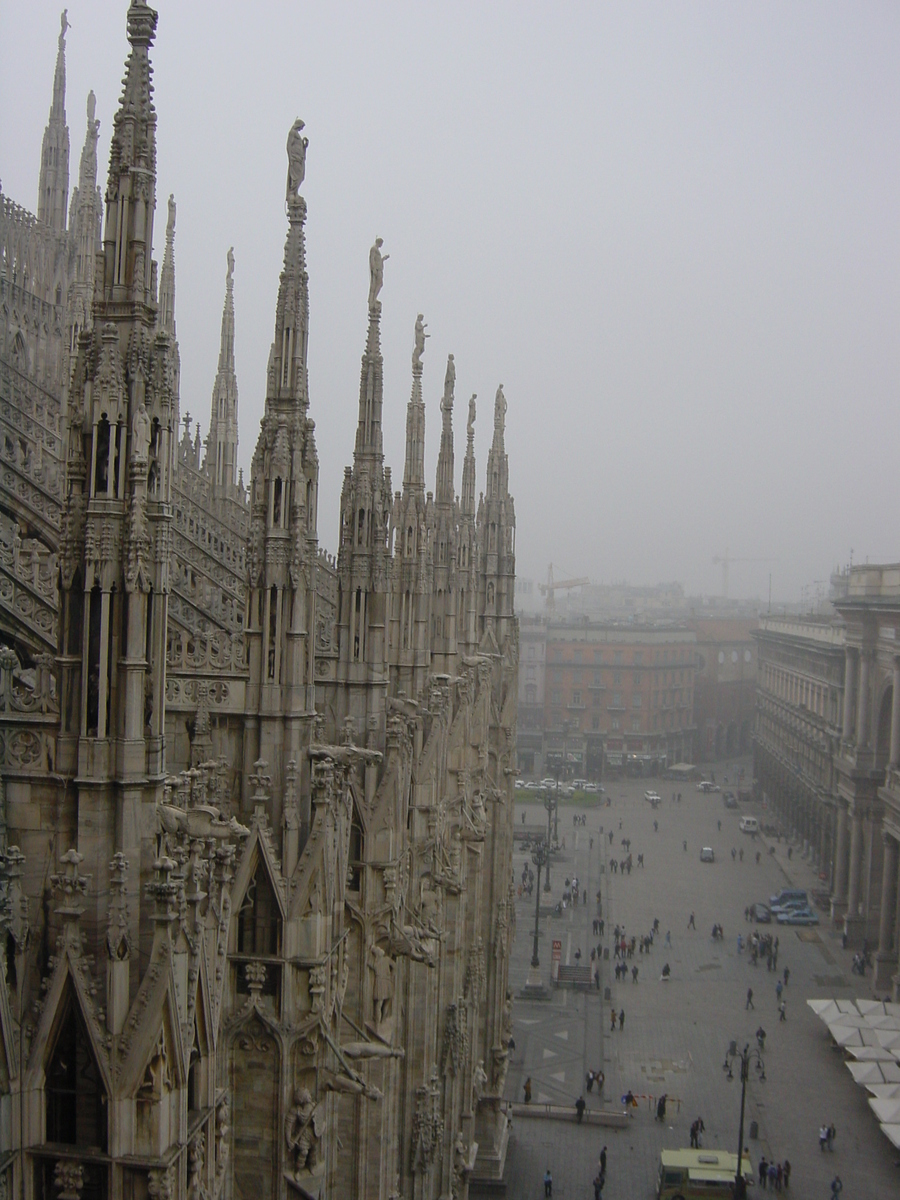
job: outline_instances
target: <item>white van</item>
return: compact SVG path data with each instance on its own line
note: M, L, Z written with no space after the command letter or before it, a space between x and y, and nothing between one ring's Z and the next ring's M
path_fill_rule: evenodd
M759 822L757 818L749 816L744 816L740 818L739 826L740 830L745 833L756 834L759 832Z

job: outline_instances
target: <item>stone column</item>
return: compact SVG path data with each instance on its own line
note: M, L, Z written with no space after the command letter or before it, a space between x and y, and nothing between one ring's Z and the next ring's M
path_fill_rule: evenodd
M893 943L895 912L897 895L898 842L887 832L882 833L884 844L878 950L874 985L876 989L888 986L897 964L897 949Z
M890 767L895 768L900 767L900 658L894 658L893 663L892 709L891 716L890 758Z
M852 731L853 699L853 688L855 676L855 651L848 647L845 651L845 670L842 719L842 742L849 742Z
M860 894L860 879L862 862L863 840L862 817L858 812L854 811L851 820L850 853L847 916L851 919L858 917Z
M845 908L847 897L847 861L848 839L848 818L846 809L839 800L836 816L836 841L834 859L834 882L832 902L832 915L837 918L842 916L844 912L836 910Z
M856 740L857 749L863 750L869 745L868 716L869 666L869 653L860 651L857 705Z

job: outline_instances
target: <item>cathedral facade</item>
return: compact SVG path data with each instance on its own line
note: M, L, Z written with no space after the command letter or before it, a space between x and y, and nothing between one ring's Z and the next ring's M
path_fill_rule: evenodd
M446 364L435 492L425 491L424 319L416 320L402 487L395 492L382 447L381 246L372 245L355 446L343 483L336 555L318 545L318 460L307 367L309 301L305 249L307 139L299 119L288 132L287 229L261 423L248 489L238 474L232 251L228 253L220 353L205 446L180 414L175 304L175 202L169 197L162 268L154 260L157 124L150 77L157 13L133 0L126 16L130 49L112 134L106 196L96 187L98 126L91 94L78 183L69 201L63 13L51 111L42 150L37 217L0 194L0 1197L42 1200L299 1197L452 1198L502 1180L509 1128L503 1097L511 1028L507 965L515 918L510 889L519 633L514 616L515 518L505 446L506 397L497 389L484 487L476 500L475 397L470 400L460 493L454 491L454 358Z

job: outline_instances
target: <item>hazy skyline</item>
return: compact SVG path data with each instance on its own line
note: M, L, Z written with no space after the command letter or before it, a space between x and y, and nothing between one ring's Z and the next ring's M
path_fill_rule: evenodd
M505 384L511 489L516 499L518 573L527 577L586 575L596 582L681 580L689 592L719 593L722 577L713 555L771 560L731 565L730 594L761 596L790 601L839 563L900 560L892 487L900 357L900 169L896 152L900 103L900 10L888 4L628 5L312 5L160 0L154 67L158 157L155 257L163 257L166 196L177 197L176 314L181 355L181 407L206 429L217 359L227 248L235 246L236 361L240 394L240 461L247 481L265 396L265 376L285 234L285 138L295 116L306 121L311 401L320 461L319 540L335 552L343 465L351 462L366 319L367 252L376 235L384 238L385 457L400 487L415 315L423 311L430 335L424 360L428 477L433 481L439 437L439 401L448 351L456 355L456 490L462 465L466 400L477 391L476 453L482 489L496 386ZM0 176L5 194L34 211L62 4L34 0L0 9ZM100 120L99 184L105 186L109 137L126 55L125 0L71 0L67 46L70 189L77 181L87 91L94 88Z

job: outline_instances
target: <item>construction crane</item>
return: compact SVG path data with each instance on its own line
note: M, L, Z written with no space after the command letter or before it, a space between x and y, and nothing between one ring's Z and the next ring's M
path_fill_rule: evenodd
M569 589L590 584L590 578L584 577L554 582L553 567L552 562L548 567L547 583L539 585L540 592L547 597L546 607L548 615L552 615L555 610L555 591Z
M730 563L763 563L777 561L776 559L769 557L755 558L747 557L735 558L730 556L727 547L722 555L715 554L712 561L714 565L721 565L722 569L722 599L728 599L728 589L729 567Z

